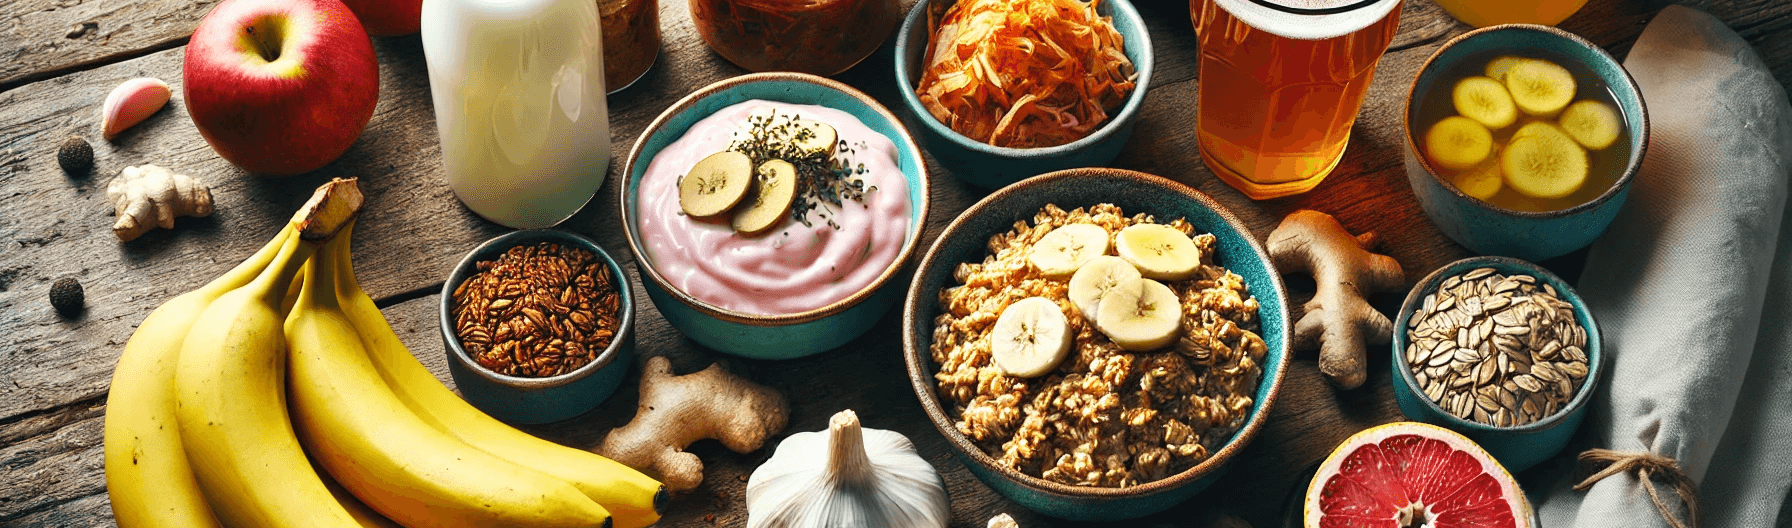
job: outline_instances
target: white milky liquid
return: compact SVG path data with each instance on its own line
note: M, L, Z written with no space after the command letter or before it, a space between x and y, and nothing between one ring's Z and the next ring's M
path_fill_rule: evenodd
M447 182L465 205L484 218L515 229L553 226L578 211L603 183L611 153L598 16L595 2L584 0L424 0L422 33Z

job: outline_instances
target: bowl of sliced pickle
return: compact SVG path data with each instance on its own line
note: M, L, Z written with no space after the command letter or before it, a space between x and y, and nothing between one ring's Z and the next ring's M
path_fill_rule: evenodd
M1554 27L1512 24L1479 29L1454 38L1432 54L1412 83L1405 117L1405 167L1419 204L1442 232L1472 251L1536 261L1562 255L1590 244L1613 220L1646 153L1648 136L1647 110L1633 80L1617 61L1595 44Z

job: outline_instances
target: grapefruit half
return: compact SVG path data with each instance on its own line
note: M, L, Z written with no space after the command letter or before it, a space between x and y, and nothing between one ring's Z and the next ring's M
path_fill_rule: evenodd
M1413 422L1398 422L1367 429L1346 440L1323 462L1308 488L1304 509L1305 527L1312 528L1527 528L1531 526L1530 506L1512 477L1494 458L1467 437L1437 426Z

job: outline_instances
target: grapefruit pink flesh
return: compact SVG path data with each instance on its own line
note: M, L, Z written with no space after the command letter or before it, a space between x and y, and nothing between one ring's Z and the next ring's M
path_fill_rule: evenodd
M1527 525L1519 492L1505 471L1484 452L1465 438L1386 431L1394 434L1376 434L1367 439L1351 438L1322 467L1313 484L1320 486L1317 497L1308 497L1308 525L1324 528L1495 527L1518 527Z

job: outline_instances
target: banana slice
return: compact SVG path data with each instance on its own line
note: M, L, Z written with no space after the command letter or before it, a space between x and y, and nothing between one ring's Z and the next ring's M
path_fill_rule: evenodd
M1078 269L1068 282L1068 296L1086 321L1093 323L1102 300L1112 289L1121 284L1127 284L1143 278L1139 270L1130 263L1118 257L1106 255L1100 255L1094 257Z
M999 316L990 332L992 360L1006 375L1025 378L1036 377L1051 372L1069 354L1072 338L1066 317L1055 302L1048 298L1035 296L1026 298L1009 305Z
M1136 224L1120 230L1115 241L1118 256L1133 265L1146 278L1171 281L1185 279L1192 275L1199 266L1201 255L1189 236L1176 228L1163 224Z
M1505 82L1517 108L1530 115L1553 116L1570 103L1577 90L1576 82L1568 70L1552 62L1536 59L1518 62L1506 72Z
M1485 201L1489 200L1503 188L1503 178L1497 153L1494 156L1473 168L1460 172L1452 179L1452 183L1463 193L1475 198Z
M1455 108L1460 115L1476 120L1494 131L1511 125L1517 120L1518 114L1517 109L1505 85L1489 77L1481 77L1477 76L1464 79L1456 84L1452 94Z
M1490 78L1503 82L1506 74L1511 68L1519 63L1530 59L1514 56L1507 55L1496 58L1488 62L1485 67L1485 75Z
M1596 100L1582 100L1569 105L1560 116L1560 126L1564 132L1585 147L1592 150L1601 150L1610 146L1620 135L1622 128L1617 111L1609 105Z
M1433 163L1450 170L1463 170L1476 166L1491 155L1493 144L1491 132L1478 121L1463 116L1451 116L1441 120L1430 128L1425 137L1425 147L1426 153Z
M699 218L712 217L730 210L743 200L753 179L753 164L748 155L735 151L723 151L709 156L698 162L679 182L680 205L685 214Z
M762 234L781 223L784 218L788 217L795 198L797 183L797 173L794 165L782 159L773 159L759 165L750 193L752 200L743 200L743 204L734 213L731 222L735 231L744 236L750 237Z
M1553 126L1536 128L1532 133L1514 138L1500 154L1500 168L1506 184L1525 196L1548 199L1565 197L1579 189L1587 181L1589 166L1586 152L1575 140Z
M838 142L837 131L830 125L817 121L802 118L786 109L768 106L753 109L748 115L747 129L762 127L769 134L768 139L774 142L782 142L795 146L799 153L804 155L820 152L830 157L835 153Z
M1105 228L1089 223L1074 223L1053 229L1036 242L1027 259L1046 277L1054 279L1064 279L1072 277L1089 260L1107 253L1109 245L1109 233Z
M1524 137L1544 133L1565 134L1556 123L1545 119L1537 118L1530 118L1527 122L1516 130L1508 141L1515 140Z
M804 119L797 119L792 122L795 126L788 140L801 152L808 154L820 153L829 157L833 156L837 147L838 139L837 131L828 124L816 121Z
M1096 322L1096 328L1122 349L1133 351L1148 351L1164 347L1175 341L1181 328L1182 313L1180 300L1172 289L1162 283L1148 279L1139 279L1113 288L1101 301Z

